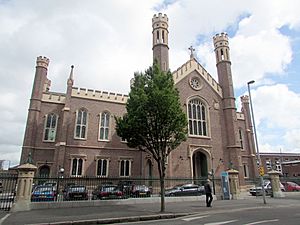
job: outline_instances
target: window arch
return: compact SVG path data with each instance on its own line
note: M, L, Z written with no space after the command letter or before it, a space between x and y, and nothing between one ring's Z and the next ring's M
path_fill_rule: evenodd
M83 109L81 109L76 112L76 116L75 133L75 138L82 139L86 139L87 128L87 124L88 116L87 110Z
M99 129L99 140L105 140L105 141L109 140L109 136L110 120L110 113L108 112L104 112L100 114Z
M57 125L58 117L58 115L57 115L53 113L46 115L46 116L44 128L44 132L43 139L45 141L53 142L55 141Z
M188 115L189 125L188 123L189 129L189 133L190 135L203 136L208 136L208 122L207 109L205 104L198 99L191 99L188 103Z
M73 158L72 161L71 176L82 176L83 174L83 159L81 158Z

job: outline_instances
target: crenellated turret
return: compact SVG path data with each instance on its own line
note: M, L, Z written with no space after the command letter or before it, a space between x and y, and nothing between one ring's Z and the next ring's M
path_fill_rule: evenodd
M229 47L228 36L225 32L214 36L213 41L215 49L214 49L216 57L216 62L218 77L219 84L221 85L223 94L222 105L224 116L224 121L226 136L226 145L227 153L225 153L225 157L228 157L228 162L233 165L234 168L242 172L242 166L239 159L240 157L240 148L238 128L236 111L235 100L231 67L230 57L229 52Z
M23 146L23 149L21 157L21 163L25 161L28 154L30 153L34 155L35 148L35 144L37 133L37 128L39 121L43 94L44 92L48 92L51 82L47 77L48 66L49 64L49 60L47 57L39 56L36 61L36 69L33 86L28 113L27 123L25 131Z
M222 61L229 61L230 63L229 47L228 36L226 33L222 33L214 36L213 39L215 50L216 59L216 63L218 63Z
M163 71L167 71L169 68L169 60L168 33L168 18L166 14L162 15L162 12L157 15L155 14L152 19L152 23L153 31L152 30L153 38L153 59L158 61L158 63Z

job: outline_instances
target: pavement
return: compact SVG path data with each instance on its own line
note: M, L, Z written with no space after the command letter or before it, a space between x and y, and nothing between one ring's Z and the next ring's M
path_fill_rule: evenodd
M255 197L247 195L238 200L214 200L212 209L205 206L205 196L191 197L172 197L166 198L166 209L164 213L160 213L160 198L156 197L136 199L106 200L93 201L93 205L84 204L80 206L80 202L74 202L68 207L56 207L55 204L45 209L38 209L22 212L10 212L0 211L0 225L44 225L48 224L55 225L60 225L107 224L119 223L120 224L127 222L141 221L163 219L167 219L196 214L211 214L229 211L240 210L247 210L252 208L277 207L289 207L295 205L300 206L300 191L297 194L289 195L284 198L266 198L267 204L263 204L262 197Z

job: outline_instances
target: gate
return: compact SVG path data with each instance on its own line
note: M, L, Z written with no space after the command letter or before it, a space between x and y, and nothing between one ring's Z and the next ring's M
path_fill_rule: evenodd
M17 178L18 178L17 174L4 173L0 173L0 210L4 210L9 211L13 204L15 199L16 193Z

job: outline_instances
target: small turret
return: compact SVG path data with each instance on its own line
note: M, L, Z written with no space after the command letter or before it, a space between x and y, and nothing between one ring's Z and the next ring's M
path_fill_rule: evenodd
M222 33L220 34L216 34L213 38L214 45L215 49L216 61L217 64L222 61L230 61L229 48L228 36L226 33Z
M43 68L48 69L49 61L50 60L46 57L41 56L37 57L36 66L37 67L45 67Z
M71 66L71 71L67 82L68 86L73 86L74 81L73 76L74 65Z
M153 59L158 61L158 63L163 71L167 71L169 68L169 54L168 49L169 51L168 42L168 18L166 14L162 15L162 12L157 15L155 14L152 19L152 24L153 32L152 30L153 38Z

